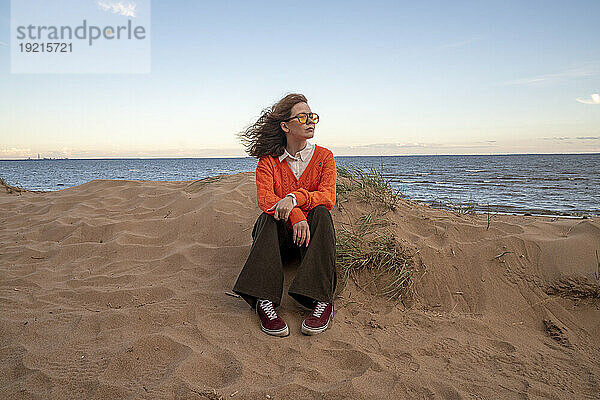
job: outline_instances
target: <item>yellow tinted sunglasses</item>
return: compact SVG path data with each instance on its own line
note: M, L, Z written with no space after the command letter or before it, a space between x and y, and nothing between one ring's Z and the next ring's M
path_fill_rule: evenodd
M299 123L304 124L310 119L313 123L317 124L319 122L319 118L318 114L314 113L301 113L297 115L286 120L285 121L287 122L293 119L297 119Z

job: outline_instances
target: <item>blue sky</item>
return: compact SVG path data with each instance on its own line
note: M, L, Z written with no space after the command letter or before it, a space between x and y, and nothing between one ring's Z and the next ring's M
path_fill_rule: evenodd
M398 1L344 2L153 1L151 12L151 74L10 74L10 0L0 0L0 158L53 157L189 157L246 155L234 135L256 119L261 111L289 92L303 92L321 119L312 141L332 149L336 155L600 152L600 104L595 104L591 96L600 92L599 1L506 1L402 2Z

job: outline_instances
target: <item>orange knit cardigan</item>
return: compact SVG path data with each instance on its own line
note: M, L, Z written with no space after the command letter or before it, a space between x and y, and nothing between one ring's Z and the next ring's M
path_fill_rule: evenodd
M261 157L256 168L257 201L260 208L269 215L274 215L275 210L266 211L291 192L296 196L297 204L292 210L285 224L289 227L300 221L305 220L310 210L319 205L324 205L327 209L332 210L336 201L336 168L333 154L329 149L315 144L315 150L306 168L298 180L285 160L281 163L278 158L271 155Z

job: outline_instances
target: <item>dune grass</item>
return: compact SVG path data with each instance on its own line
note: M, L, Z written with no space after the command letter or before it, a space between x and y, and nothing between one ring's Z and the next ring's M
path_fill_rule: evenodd
M4 179L0 178L0 187L4 187L7 193L13 193L13 192L17 193L26 192L27 190L20 186L13 186L8 184Z
M432 207L449 211L459 215L475 214L477 204L473 200L471 195L467 202L457 202L434 200L430 205ZM488 209L489 211L489 204Z
M390 180L386 179L381 171L371 167L365 169L352 165L345 166L337 166L337 176L342 177L349 178L349 180L344 182L338 182L336 188L337 194L343 198L347 194L351 192L358 199L365 202L377 201L391 210L395 210L399 200L405 197L401 190L393 188Z
M344 198L345 194L352 191L356 193L356 197L360 200L366 202L378 201L391 210L395 210L399 199L410 200L408 196L400 189L394 188L391 184L391 180L385 178L381 170L373 167L363 168L353 165L345 166L337 166L337 174L341 177L352 178L349 183L338 183L336 189L338 194ZM435 200L429 204L431 207L447 210L459 215L475 214L477 205L473 200L471 195L468 201L464 202L458 202Z
M382 233L370 223L366 223L362 228L357 220L357 228L355 232L342 227L337 236L336 248L338 269L344 284L351 278L363 289L391 298L405 299L411 289L414 264L412 256L405 251L391 234ZM359 284L357 276L362 271L369 271L366 284Z
M386 213L396 209L401 196L376 169L365 170L355 167L346 168L337 166L338 176L346 178L338 181L337 189L338 201L344 202L351 198L374 205L378 203L383 211L374 210L355 218L350 217L349 224L343 224L336 229L336 248L338 272L344 287L351 278L362 289L374 294L384 296L402 301L408 297L412 287L412 280L415 264L413 257L407 250L403 248L393 234L386 228L391 224L385 217Z
M597 287L600 282L600 258L598 255L598 250L596 250L596 271L594 271L594 274L596 278L596 285Z

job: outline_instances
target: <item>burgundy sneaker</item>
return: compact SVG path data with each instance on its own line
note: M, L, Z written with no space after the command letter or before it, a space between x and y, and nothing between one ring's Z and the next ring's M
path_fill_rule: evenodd
M262 331L270 335L277 336L286 336L290 333L287 324L277 314L274 308L273 303L269 300L262 300L258 299L256 303L256 311L260 318Z
M331 319L333 315L333 304L320 301L316 303L314 308L310 315L303 321L302 325L301 332L306 335L312 335L320 333L324 331L329 325Z

